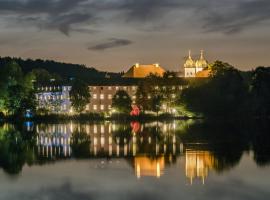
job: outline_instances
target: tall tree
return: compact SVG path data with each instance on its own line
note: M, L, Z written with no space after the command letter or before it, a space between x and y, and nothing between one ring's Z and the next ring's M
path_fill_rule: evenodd
M114 96L113 95L112 104L112 108L117 110L120 113L129 113L131 110L131 105L132 101L130 97L127 93L126 91L120 90L119 91L118 90Z
M20 67L16 62L12 61L8 63L4 66L4 67L0 69L0 108L2 112L5 112L11 115L15 115L22 114L26 111L23 108L27 109L21 104L31 99L33 99L33 92L34 88L33 85L33 81L36 77L31 73L24 75Z
M90 91L87 84L85 82L76 79L73 83L72 86L72 88L70 92L70 98L72 107L76 110L75 111L79 112L79 113L85 110L86 106L90 101L91 96Z
M239 71L228 64L220 61L216 61L213 65L210 66L211 70L211 75L208 79L202 80L197 80L193 82L190 86L183 91L180 98L180 102L184 104L188 110L192 111L196 113L200 113L206 116L235 116L239 114L241 110L247 96L247 89L242 77L241 76Z

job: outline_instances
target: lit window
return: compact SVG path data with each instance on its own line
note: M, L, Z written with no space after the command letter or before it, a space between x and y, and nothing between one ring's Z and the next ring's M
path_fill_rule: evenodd
M93 109L96 110L97 110L97 105L93 105Z
M148 99L151 99L151 97L152 96L148 95Z
M100 94L100 99L104 99L104 94Z
M97 99L97 94L93 94L93 99Z
M108 90L112 90L112 87L110 86L109 85Z
M94 125L94 133L97 133L97 125Z
M103 133L105 132L105 128L104 125L101 125L101 130L100 128L102 134Z
M108 105L108 109L111 110L111 105Z
M96 86L94 86L93 89L96 90Z
M108 97L108 99L112 99L112 94L109 94Z
M155 86L155 90L158 90L160 88L157 86Z
M174 94L172 94L172 98L176 98L176 95Z
M104 105L100 105L100 109L103 110L104 110Z
M123 90L127 90L127 87L125 86L124 85Z
M175 90L175 86L172 86L172 90Z
M119 90L119 87L118 86L114 87L117 89L115 90Z
M136 96L132 96L132 99L136 99Z
M86 105L86 110L89 110L89 105Z
M136 90L136 86L132 86L132 90L135 91Z

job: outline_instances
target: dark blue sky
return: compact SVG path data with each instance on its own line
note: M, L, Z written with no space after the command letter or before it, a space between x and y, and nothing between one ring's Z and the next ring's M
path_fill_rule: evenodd
M37 58L52 59L60 61L84 64L95 67L102 70L117 71L127 70L134 62L145 63L159 63L166 68L172 70L180 70L190 48L196 57L201 49L205 50L207 58L211 61L218 59L224 60L241 69L250 69L260 65L270 65L270 0L264 0L133 0L0 0L0 56L18 56L26 58Z

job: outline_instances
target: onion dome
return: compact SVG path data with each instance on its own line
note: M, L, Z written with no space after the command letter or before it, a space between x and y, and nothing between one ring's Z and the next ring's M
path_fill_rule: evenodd
M191 51L189 51L189 56L184 65L184 68L191 68L195 67L195 63L191 57Z
M200 59L196 61L196 67L199 68L207 68L208 64L208 63L204 58L203 54L203 50L201 50L201 54Z

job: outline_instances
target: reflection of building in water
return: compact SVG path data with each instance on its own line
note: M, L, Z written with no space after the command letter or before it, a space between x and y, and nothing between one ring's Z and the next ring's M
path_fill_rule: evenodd
M190 179L190 184L192 184L194 178L198 178L201 179L203 184L204 184L205 179L208 175L209 170L212 169L214 162L214 156L208 151L206 151L186 150L186 177Z
M38 150L38 153L40 156L53 158L54 157L70 157L71 155L71 149L70 145L71 141L71 133L72 132L68 131L68 126L62 124L58 124L56 125L46 126L44 127L37 125L36 128L38 134L37 137L36 141Z
M139 178L143 176L152 176L160 178L159 177L164 174L163 173L165 165L165 160L163 156L161 157L155 158L151 158L144 156L138 156L134 158L134 161L135 173L138 179Z
M157 124L149 124L141 126L139 133L133 132L129 124L128 125L124 125L124 129L119 132L119 127L123 126L112 123L92 124L82 124L71 123L67 124L57 124L45 125L39 124L35 127L38 134L37 139L37 144L41 149L40 153L42 153L44 147L44 154L40 155L48 156L51 154L57 153L57 155L67 156L71 156L71 147L73 143L73 137L75 132L83 133L82 136L84 135L89 138L90 141L88 155L83 155L85 156L114 157L133 156L150 153L156 156L163 154L170 154L175 155L179 152L183 151L181 144L177 140L175 135L173 132L174 126L160 123L162 138L158 138L153 132L153 129L149 129ZM53 150L57 147L57 151Z

